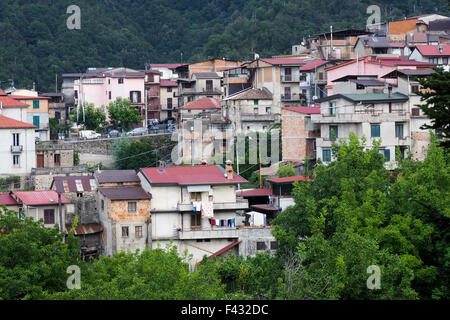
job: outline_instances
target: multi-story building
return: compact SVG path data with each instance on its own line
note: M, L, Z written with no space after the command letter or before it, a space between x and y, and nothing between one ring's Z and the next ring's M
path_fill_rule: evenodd
M186 64L179 64L174 63L170 64L150 64L151 69L159 71L161 74L161 79L165 80L169 80L176 81L178 78L178 74L176 70L177 68L182 67L187 67L190 65Z
M244 66L241 66L223 70L223 89L225 98L229 96L242 91L252 86L250 79L250 71Z
M239 67L242 63L241 61L229 60L225 58L221 59L214 58L216 59L211 59L204 61L189 64L189 74L191 78L194 73L217 73L221 78L223 75L223 71L232 68Z
M70 115L67 104L65 102L65 97L63 93L44 93L40 96L50 98L48 102L49 114L49 119L54 118L58 120L61 125L69 124L69 119Z
M238 242L239 234L236 227L239 223L239 216L237 212L248 208L248 202L235 198L237 185L247 181L234 173L231 165L227 165L226 169L218 165L201 165L197 166L163 167L157 168L143 168L138 173L143 189L148 193L152 193L151 210L151 238L152 248L164 247L171 242L176 245L180 253L186 251L194 256L191 262L194 264L200 261L204 255L208 256L234 243Z
M148 119L155 119L160 120L161 107L160 92L160 84L161 80L160 76L160 72L155 70L147 70L145 77L145 86L146 100L147 98L146 104Z
M313 100L317 98L321 98L327 96L327 91L326 87L327 79L327 73L324 68L330 67L334 63L328 61L317 59L311 59L309 60L304 60L305 65L299 67L300 74L299 81L300 92L303 98L299 103L304 106L309 106L313 104Z
M427 45L424 46L417 46L414 50L409 57L410 59L423 62L428 62L435 65L449 67L450 49L450 45L439 45L437 46Z
M191 77L187 78L178 78L178 104L180 107L185 105L187 103L193 101L198 100L205 97L210 98L221 99L223 96L222 86L221 81L221 77L215 72L206 72L202 73L193 73Z
M160 85L160 100L161 106L160 119L162 120L174 118L172 119L178 119L178 85L176 81L166 80L161 80Z

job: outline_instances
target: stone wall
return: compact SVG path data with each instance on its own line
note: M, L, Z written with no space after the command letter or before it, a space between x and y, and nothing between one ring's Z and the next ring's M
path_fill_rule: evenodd
M257 252L262 252L273 253L277 250L273 247L276 242L275 237L271 233L272 227L239 227L239 240L242 241L239 245L239 255L246 257L251 256L249 257L255 256ZM258 249L258 242L264 243L264 249Z

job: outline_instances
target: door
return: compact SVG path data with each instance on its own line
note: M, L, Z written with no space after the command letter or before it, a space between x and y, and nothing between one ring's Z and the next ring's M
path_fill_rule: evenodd
M292 79L291 68L285 68L285 81L291 81Z
M40 117L38 116L33 116L33 125L37 127L38 128L39 128L40 122Z
M44 155L42 154L37 154L36 157L37 157L37 161L35 162L37 162L36 167L39 168L44 168Z
M206 91L209 92L213 91L213 81L211 80L206 80Z
M290 89L292 88L288 87L285 87L284 89L284 93L285 97L283 97L287 100L290 100L291 98L291 91Z

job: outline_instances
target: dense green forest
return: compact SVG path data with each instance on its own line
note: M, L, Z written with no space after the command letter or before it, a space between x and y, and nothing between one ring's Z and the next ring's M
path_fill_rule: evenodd
M125 66L133 68L143 68L146 63L180 62L182 52L184 63L212 57L249 60L254 52L264 56L289 53L292 45L300 42L304 36L328 31L331 24L335 30L352 27L363 28L368 17L366 10L369 5L378 4L382 9L382 22L425 13L448 14L446 0L294 0L179 0L175 1L157 0L39 0L3 0L1 4L0 25L0 87L7 88L13 79L16 87L31 87L34 81L38 91L55 91L55 74L84 71L88 66ZM68 30L66 23L70 15L66 12L68 7L74 4L81 8L81 30Z

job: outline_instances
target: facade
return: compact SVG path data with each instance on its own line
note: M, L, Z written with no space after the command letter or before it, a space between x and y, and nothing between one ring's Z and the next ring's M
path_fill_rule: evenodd
M300 105L305 106L310 106L313 104L313 100L317 98L321 98L327 96L327 91L326 87L327 79L327 73L324 69L334 64L331 62L319 59L310 59L305 61L305 65L299 67L300 75L300 83L299 81L300 92L303 98L305 98L300 101Z
M316 138L320 136L320 126L311 122L311 115L318 114L320 113L320 108L314 107L282 107L282 150L283 161L294 161L303 162L307 158L313 161L316 157L315 147L316 143Z
M229 60L224 58L225 59L211 59L203 61L196 63L189 64L189 76L192 77L194 73L217 73L221 78L223 75L223 71L227 69L238 67L243 63L240 61Z
M176 81L166 80L161 80L160 87L161 114L159 119L163 120L172 118L177 119L178 117L178 85Z
M417 46L414 50L409 57L410 59L423 62L428 62L440 66L445 66L448 68L449 64L450 52L450 45L440 45L436 46L428 45L422 46Z
M268 131L271 125L276 122L278 118L273 110L274 108L272 95L266 90L248 88L248 89L230 96L223 100L224 103L222 112L225 118L230 120L236 133L245 133L253 131Z
M144 96L144 102L147 98L146 104L147 102L147 107L148 119L155 119L160 120L161 105L160 94L160 84L161 80L160 76L160 72L155 70L147 70L145 77L145 89L146 99Z
M14 191L10 193L13 198L19 205L20 212L25 216L33 218L36 221L42 219L45 227L51 228L56 224L60 226L65 224L65 216L67 211L67 207L68 202L64 195L61 195L61 210L62 224L60 223L59 202L58 194L55 190L50 191L46 190L47 191Z
M35 146L35 126L28 123L19 121L0 114L0 141L4 141L0 145L0 177L4 177L12 175L19 176L28 176L36 165Z
M170 64L150 64L151 69L159 71L161 74L161 79L164 80L169 80L176 81L178 78L178 74L176 70L177 68L185 66L187 67L190 65L186 64L179 64L174 63Z
M64 93L44 93L40 96L49 98L48 104L49 114L49 118L51 119L53 118L59 120L59 123L62 125L68 124L70 115L64 99Z
M233 95L246 89L251 87L250 76L250 71L244 66L238 66L240 67L231 68L223 71L223 89L225 98L231 95Z
M150 222L151 195L139 187L104 188L100 187L98 190L98 204L101 225L103 231L102 240L103 254L109 256L122 251L129 251L134 252L137 250L143 251L149 243L150 235L151 230L149 226Z
M10 193L0 193L0 206L4 206L9 210L19 212L19 203L12 197Z
M72 146L63 144L53 145L49 147L45 145L41 145L37 144L36 147L36 164L35 168L39 169L44 168L69 168L74 166L74 151Z
M189 79L178 79L178 105L181 107L190 102L201 99L206 97L208 98L221 99L223 96L221 81L221 77L215 72L205 72L203 73L193 73Z
M141 169L138 174L144 190L152 195L151 210L152 214L151 223L151 234L152 248L163 247L173 241L181 255L186 249L193 256L192 265L200 261L204 255L208 256L238 241L239 233L237 228L238 212L248 208L248 202L236 199L236 190L237 184L247 182L243 178L235 174L230 165L225 169L218 165L201 165L199 166L148 168Z

